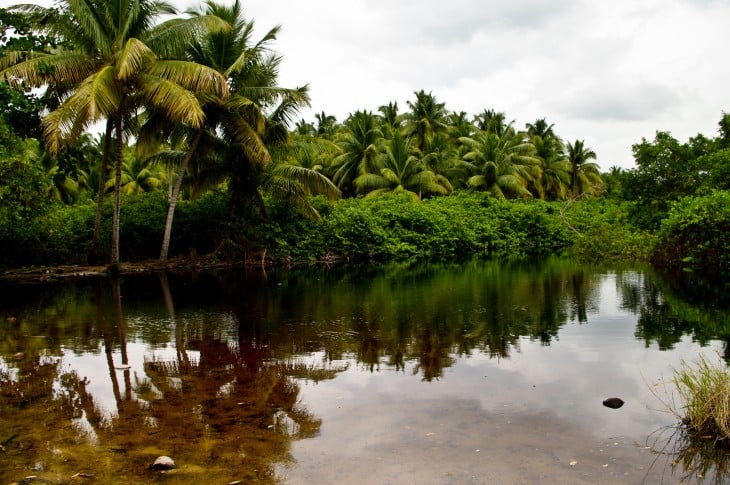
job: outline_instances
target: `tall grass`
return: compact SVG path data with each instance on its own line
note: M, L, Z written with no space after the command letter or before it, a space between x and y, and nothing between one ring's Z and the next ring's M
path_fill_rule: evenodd
M725 363L718 355L717 361L712 361L702 354L694 365L683 360L680 367L675 369L671 380L660 382L658 386L667 393L659 392L657 388L653 388L652 392L664 405L667 411L677 418L677 424L658 429L647 438L647 445L659 456L670 456L671 467L681 470L681 482L707 482L726 484L730 478L730 374Z
M673 410L681 419L683 425L688 434L705 439L712 439L725 445L730 445L730 374L725 366L711 362L704 356L700 356L696 366L691 366L683 360L681 367L674 372L673 383L684 405L682 410Z

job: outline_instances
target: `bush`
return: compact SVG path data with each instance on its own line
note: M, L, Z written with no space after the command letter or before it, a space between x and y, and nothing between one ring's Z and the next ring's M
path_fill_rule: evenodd
M89 203L69 206L57 206L41 219L42 229L38 236L41 241L44 256L43 260L44 264L88 264L88 256L93 235L96 205L90 201Z
M730 278L730 193L726 191L716 191L704 196L682 198L671 207L668 217L664 220L658 233L658 242L652 254L652 261L669 269L715 276L724 279Z
M334 203L317 202L318 211L324 216L322 221L305 221L284 204L273 204L270 209L272 223L257 226L257 230L272 256L289 258L300 261L317 260L331 255L351 261L451 261L473 257L541 256L558 252L572 243L572 236L557 216L555 206L544 202L517 203L501 202L481 193L465 193L418 201L405 194L392 193L380 197L347 199Z
M629 221L633 204L609 199L592 199L572 203L562 207L562 216L573 229L576 235L571 253L582 260L591 261L617 260L632 261L647 261L654 244L654 238L650 232L634 227Z

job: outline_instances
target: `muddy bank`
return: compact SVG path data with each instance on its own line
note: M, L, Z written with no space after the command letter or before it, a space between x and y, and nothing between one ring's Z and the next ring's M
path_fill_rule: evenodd
M34 267L3 270L0 274L0 282L15 283L40 283L87 278L106 278L120 276L171 271L176 272L184 272L252 266L261 267L261 263L252 263L229 261L222 261L206 258L176 258L165 262L155 261L150 261L123 263L117 266L107 265L65 265L49 267Z

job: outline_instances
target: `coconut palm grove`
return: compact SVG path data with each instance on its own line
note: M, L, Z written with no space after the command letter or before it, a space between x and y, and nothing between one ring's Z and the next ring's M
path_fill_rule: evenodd
M405 107L384 98L382 105L363 108L340 120L320 110L309 122L299 115L304 108L317 110L304 78L300 86L278 86L278 70L285 58L274 49L279 26L259 34L240 2L209 1L181 14L164 1L104 2L93 0L63 0L51 8L24 5L0 10L0 239L2 268L61 265L107 265L113 269L137 261L188 261L267 262L272 264L455 261L476 257L507 258L567 254L590 261L622 260L649 261L662 270L696 278L726 279L730 274L730 117L718 107L718 132L679 141L663 130L633 145L635 168L600 172L597 153L583 141L563 139L548 117L519 122L486 106L474 106L471 113L449 111L448 101L416 87Z

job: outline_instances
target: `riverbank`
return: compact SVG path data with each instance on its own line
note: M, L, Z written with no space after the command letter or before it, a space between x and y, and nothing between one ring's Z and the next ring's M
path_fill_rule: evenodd
M0 282L19 283L43 283L67 280L90 278L106 278L120 276L163 272L168 271L183 272L252 266L262 267L261 263L248 263L241 261L222 261L204 257L194 258L174 258L164 262L154 260L123 263L115 267L110 265L64 265L48 267L33 267L10 269L0 272Z

